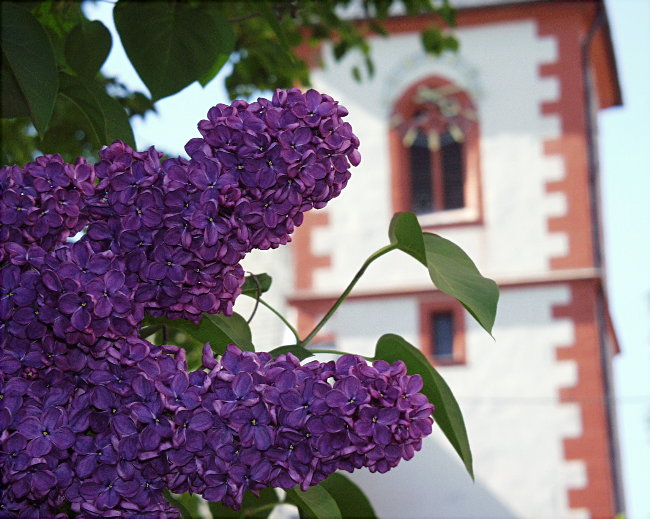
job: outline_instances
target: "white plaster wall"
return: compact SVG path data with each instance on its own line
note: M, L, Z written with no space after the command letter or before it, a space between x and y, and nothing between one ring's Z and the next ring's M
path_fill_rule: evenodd
M559 387L575 383L577 374L574 362L556 362L555 348L573 341L573 326L569 321L552 319L552 305L568 303L570 295L567 286L550 286L524 289L509 289L503 291L493 340L467 316L467 365L439 369L457 397L465 418L474 457L476 483L472 484L455 453L439 430L426 442L424 448L414 459L383 475L360 470L352 476L369 495L381 519L477 518L579 519L587 516L583 513L569 510L565 488L584 486L585 473L583 464L564 462L562 447L562 437L580 435L580 418L576 405L558 403ZM356 300L345 304L329 329L336 334L338 347L343 350L372 354L376 340L383 333L394 332L417 345L417 302L409 297L386 300Z
M256 250L248 254L242 263L243 268L248 272L256 274L267 273L272 277L271 289L263 295L263 299L295 323L295 311L288 306L286 298L291 293L294 281L293 259L290 249L285 246L277 249L261 251ZM236 300L234 311L247 318L254 314L250 324L255 347L259 350L268 351L284 344L291 344L295 342L292 334L272 312L259 304L255 310L255 300L249 297L241 296Z
M395 101L411 84L433 73L446 77L468 90L477 107L481 134L480 150L482 193L485 223L480 226L442 228L438 232L463 247L486 275L503 279L543 274L548 271L549 257L566 252L566 237L549 235L546 226L547 216L563 214L566 202L561 195L545 193L545 181L564 177L562 160L543 155L543 141L559 136L560 126L557 117L541 115L540 104L557 99L558 87L555 79L539 78L539 64L556 60L555 40L539 37L533 20L458 29L456 33L461 45L459 54L435 59L424 54L417 34L396 35L388 39L372 39L372 45L377 69L374 78L355 83L348 70L355 64L363 67L359 56L352 55L336 63L325 49L325 69L314 72L313 81L316 88L333 96L350 110L348 118L361 141L362 165L353 169L352 179L340 198L332 201L328 207L331 224L327 229L319 230L314 241L319 253L330 253L333 267L318 270L315 277L315 291L334 292L346 285L352 272L370 252L386 244L388 224L392 215L388 147L388 117ZM405 268L401 257L386 257L361 280L360 289L374 290L422 285L428 279L416 268Z

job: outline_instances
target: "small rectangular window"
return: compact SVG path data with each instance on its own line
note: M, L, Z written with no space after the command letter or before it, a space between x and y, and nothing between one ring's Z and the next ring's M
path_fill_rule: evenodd
M453 360L454 354L454 325L453 312L449 311L432 313L430 322L431 328L431 349L434 360L445 361Z

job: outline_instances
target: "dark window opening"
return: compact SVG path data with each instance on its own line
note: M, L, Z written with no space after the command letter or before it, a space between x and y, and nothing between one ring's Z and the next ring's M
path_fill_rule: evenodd
M447 312L438 312L431 314L431 333L432 343L431 347L432 355L434 360L445 361L453 360L454 350L453 352L454 334L453 312L449 311Z
M465 206L465 178L464 147L462 142L457 142L448 131L440 136L440 145L438 150L432 150L429 146L427 135L419 129L416 137L409 148L410 186L411 210L417 214L422 214L445 210L461 208Z
M414 213L419 214L428 213L434 211L433 191L431 169L432 171L431 156L431 152L428 146L428 141L426 136L422 131L418 131L417 135L413 143L409 148L410 154L410 167L411 173L410 177L411 209Z
M464 176L463 153L463 147L462 143L456 142L449 133L446 133L441 140L441 165L443 181L444 195L444 209L455 209L464 207Z

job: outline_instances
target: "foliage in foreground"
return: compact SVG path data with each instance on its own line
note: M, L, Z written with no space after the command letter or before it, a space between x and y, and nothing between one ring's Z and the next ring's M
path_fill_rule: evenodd
M117 79L104 77L99 71L114 43L108 29L99 21L89 21L77 0L2 1L0 23L2 51L1 89L2 164L26 163L40 153L59 153L69 163L78 156L93 157L102 145L120 139L134 147L130 118L155 111L154 102L178 92L195 81L206 86L227 63L233 66L225 82L231 98L248 97L257 92L293 87L296 83L309 87L309 72L304 53L320 42L335 39L334 56L340 60L352 52L359 52L365 64L365 74L355 65L350 69L354 77L371 76L374 68L368 34L386 35L385 20L398 3L394 0L367 0L362 3L364 22L359 22L344 14L350 1L279 1L261 0L217 2L210 0L144 2L132 0L119 0L113 10L113 17L122 43L133 66L151 93L132 92ZM454 14L447 1L408 0L400 2L408 14L437 14L441 23L454 26ZM422 33L422 44L429 53L438 54L457 47L456 39L442 33L436 21Z

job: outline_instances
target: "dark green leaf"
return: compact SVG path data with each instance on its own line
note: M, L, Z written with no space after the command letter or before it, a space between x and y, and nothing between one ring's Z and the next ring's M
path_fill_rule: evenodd
M375 358L384 360L391 363L400 360L405 363L409 374L421 374L423 381L423 387L422 391L435 406L433 415L436 422L459 455L472 479L474 478L473 471L472 456L464 422L460 408L448 385L423 354L415 347L398 335L386 334L379 338L376 347Z
M334 473L318 485L326 489L335 500L341 512L342 519L375 519L376 517L373 507L367 497L359 487L348 477L340 473Z
M187 493L183 494L173 494L165 489L164 494L165 499L171 504L178 509L181 514L182 519L195 519L200 517L198 508L199 506L199 501L197 496L193 496Z
M369 28L374 32L379 35L386 37L388 36L388 33L384 26L377 22L373 20L370 20L369 24Z
M275 357L276 357L282 354L291 353L296 356L299 360L303 360L314 355L313 353L306 349L302 347L295 345L288 345L284 346L281 346L274 349L269 352Z
M202 319L197 325L184 319L176 319L172 320L162 317L156 317L146 316L142 326L158 325L181 331L193 337L202 343L210 343L215 353L220 354L224 352L227 345L236 344L240 349L248 351L255 351L251 341L250 329L244 318L238 314L234 313L229 318L222 315L214 315L204 314Z
M395 214L389 228L389 237L392 244L413 257L428 268L430 277L438 289L457 299L487 332L491 333L495 318L499 293L498 287L494 281L482 276L473 262L462 249L450 241L432 233L423 233L415 215L409 212Z
M499 292L498 286L493 280L483 277L467 254L459 247L452 242L434 234L424 233L424 242L426 253L428 270L431 278L437 288L459 300L468 311L485 330L491 334L496 315Z
M421 34L421 38L422 44L426 52L434 55L438 55L442 53L445 49L444 42L444 38L441 30L437 27L433 27L425 30Z
M260 274L255 274L247 275L242 286L242 294L247 295L256 299L261 294L267 292L270 288L272 281L272 277L265 273Z
M274 32L284 52L290 63L295 63L295 57L290 47L284 30L273 8L273 3L268 0L261 0L256 4L261 13L262 17L266 20L269 25Z
M0 32L2 51L29 108L32 121L39 133L43 134L47 128L52 114L58 90L58 80L56 63L53 49L46 32L31 13L14 2L1 2ZM9 94L3 90L2 96ZM3 106L9 103L3 100Z
M259 497L257 497L248 490L244 495L241 508L238 512L219 503L209 503L210 510L214 519L266 519L274 509L271 507L266 508L266 506L275 503L279 503L278 495L273 488L265 488L260 491ZM263 507L263 510L258 510Z
M310 487L305 493L298 489L292 489L287 491L287 501L295 505L309 517L316 519L342 519L341 512L335 500L325 488L321 486Z
M204 5L208 9L208 13L213 17L215 24L219 27L218 36L221 40L220 47L222 50L215 58L213 64L207 72L200 76L198 80L201 85L205 87L219 72L228 61L235 46L235 36L230 23L223 12L222 7L216 2L209 2Z
M221 55L229 55L232 51L232 36L222 33L230 28L224 20L219 20L216 11L220 7L209 2L195 5L183 2L167 1L146 2L119 0L113 12L115 23L127 55L155 100L174 94L210 72Z
M333 53L336 60L338 61L345 55L349 48L349 42L345 40L342 40L334 45L333 48Z
M1 59L2 59L0 73L0 89L2 105L1 106L1 113L3 118L30 117L30 109L18 83L3 53Z
M352 75L354 80L357 82L361 82L361 78L362 79L360 70L358 66L353 66L351 70Z
M223 345L224 347L228 344L235 344L241 349L247 351L255 351L252 341L251 331L246 319L234 312L231 316L227 317L221 314L213 315L207 315L207 318L215 324L228 338L229 342Z
M61 85L61 94L77 106L87 118L98 144L102 145L111 143L116 139L120 139L135 148L135 141L128 117L125 111L118 101L108 95L100 84L95 81L72 76L62 73L60 77Z
M397 245L399 249L405 252L413 257L426 266L426 253L424 245L423 233L419 223L415 214L411 212L401 212L395 214L391 220L389 228L389 237L391 244Z
M112 44L112 38L108 29L99 21L83 21L73 28L66 38L65 47L65 54L68 65L79 75L83 77L94 78L109 54Z
M456 27L456 12L454 8L450 6L449 2L445 1L442 6L438 9L438 13L441 18L451 27Z
M162 326L158 325L155 325L151 326L147 326L140 329L140 337L145 338L150 336L156 333L161 330Z

